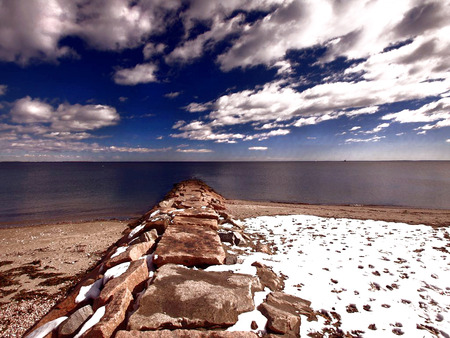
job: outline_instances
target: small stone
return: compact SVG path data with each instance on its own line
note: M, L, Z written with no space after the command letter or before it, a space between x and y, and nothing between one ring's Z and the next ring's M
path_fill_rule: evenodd
M77 332L90 316L94 313L92 307L89 305L87 305L77 310L66 320L58 326L58 335L63 338L73 336Z
M376 325L375 324L371 324L367 327L371 330L377 330Z
M252 321L251 324L251 328L252 330L256 330L258 327L257 323L255 322L257 321Z

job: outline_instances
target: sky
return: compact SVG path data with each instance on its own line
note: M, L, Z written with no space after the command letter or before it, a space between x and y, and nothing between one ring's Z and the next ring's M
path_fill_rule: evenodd
M277 160L318 161L331 160L450 160L450 0L444 0L142 0L0 0L0 161L220 161Z

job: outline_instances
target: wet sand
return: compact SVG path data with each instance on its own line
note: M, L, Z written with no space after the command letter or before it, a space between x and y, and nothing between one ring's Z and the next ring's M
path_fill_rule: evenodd
M0 229L0 323L0 337L20 337L35 321L41 317L78 281L79 277L95 266L102 257L105 250L119 239L123 230L125 230L129 221L94 221L89 222L54 224L5 229ZM450 226L450 210L419 209L392 207L366 206L329 206L233 200L228 200L226 204L228 211L236 217L241 219L260 216L301 214L325 217L381 220L395 222L430 225L436 227Z

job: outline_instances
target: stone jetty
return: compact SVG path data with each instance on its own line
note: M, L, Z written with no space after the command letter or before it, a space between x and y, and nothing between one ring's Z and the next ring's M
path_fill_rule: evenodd
M204 269L213 265L236 264L238 257L228 253L230 246L247 246L257 251L262 246L248 237L240 223L227 212L223 197L199 180L188 180L175 185L162 201L139 219L129 224L121 239L109 249L101 262L66 297L28 331L25 337L116 337L120 338L159 337L237 337L280 336L299 337L300 314L312 317L311 302L283 293L283 279L258 261L254 263L257 273L252 275L227 271L211 271ZM268 319L265 327L258 327L255 322L240 331L226 331L238 321L239 315L256 310ZM257 306L254 299L255 292L268 291L264 302Z

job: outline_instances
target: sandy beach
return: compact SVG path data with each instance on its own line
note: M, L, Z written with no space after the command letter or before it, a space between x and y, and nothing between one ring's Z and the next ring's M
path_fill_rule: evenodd
M0 244L2 248L0 255L0 271L1 275L0 294L0 335L7 337L18 337L39 318L49 310L77 281L79 276L95 266L107 248L119 239L123 230L127 227L128 221L94 221L92 222L53 224L18 228L0 229ZM449 226L450 210L416 209L407 208L368 206L329 206L228 200L226 204L228 211L239 219L262 216L283 215L311 215L323 217L345 218L367 220L367 219L414 224L423 224L438 227Z

